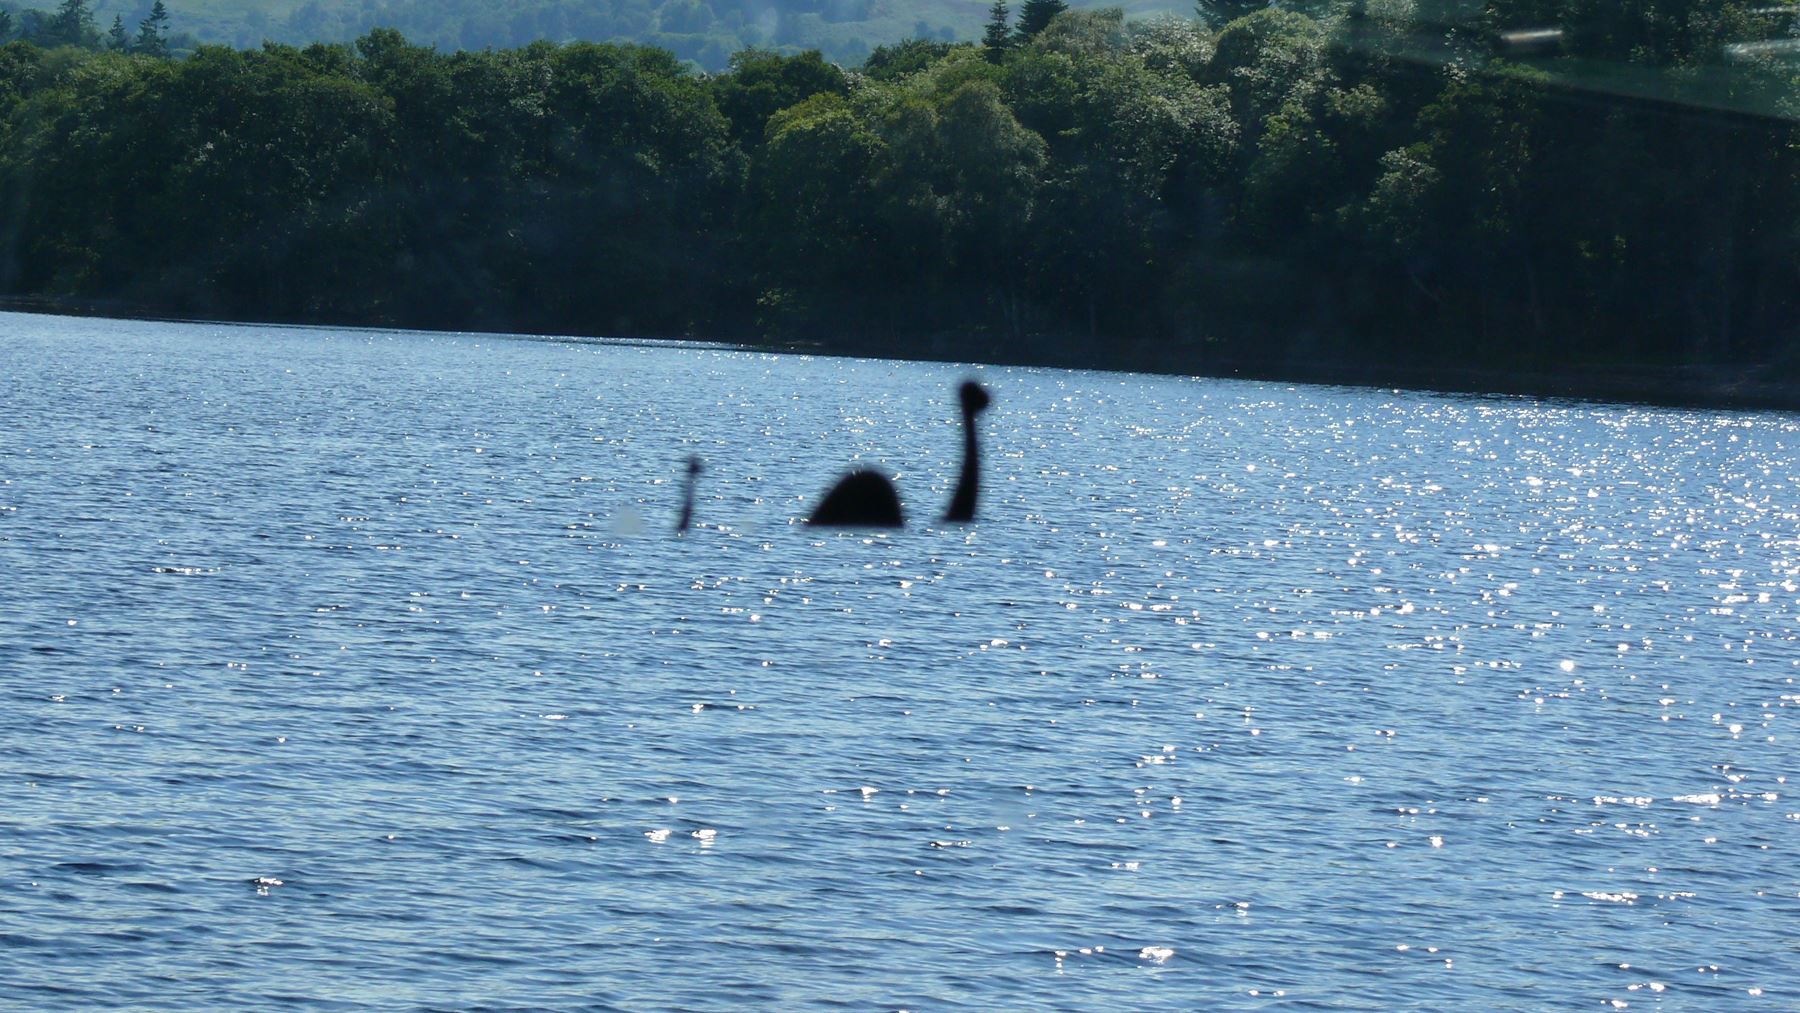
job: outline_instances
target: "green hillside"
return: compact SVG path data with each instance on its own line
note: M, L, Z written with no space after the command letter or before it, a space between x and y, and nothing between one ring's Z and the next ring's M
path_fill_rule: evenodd
M818 47L831 61L855 65L876 46L916 37L949 40L977 40L987 16L989 0L168 0L173 33L202 42L254 48L266 39L296 44L353 39L378 26L398 28L411 40L449 50L517 47L539 39L642 42L665 48L708 69L723 69L731 54L749 46L791 51ZM117 15L132 30L149 10L149 0L94 0L92 7L103 31ZM1159 0L1125 0L1121 3L1074 0L1071 7L1120 7L1133 16L1175 11L1191 17L1193 4ZM0 9L53 8L56 0L0 0Z

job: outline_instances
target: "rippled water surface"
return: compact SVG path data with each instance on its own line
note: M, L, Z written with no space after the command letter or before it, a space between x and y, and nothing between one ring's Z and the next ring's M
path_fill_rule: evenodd
M493 1009L1459 1007L1800 1008L1800 424L1793 418L1108 374L783 357L707 348L0 316L0 1007L24 1009ZM896 473L913 526L894 534L818 532L795 522L852 461ZM971 374L990 385L980 524L937 523L959 465L954 382ZM705 458L694 532L672 537L686 455Z

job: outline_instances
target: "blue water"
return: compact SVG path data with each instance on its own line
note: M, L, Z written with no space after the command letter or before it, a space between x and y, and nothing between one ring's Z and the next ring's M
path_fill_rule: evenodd
M615 1009L1800 1008L1800 419L1776 414L1699 412L1128 375L775 356L704 347L0 316L0 1007L11 1009ZM797 523L835 475L855 463L896 473L913 526L892 534L818 531ZM968 375L990 385L980 524L938 525L959 462L954 383ZM705 458L695 531L672 537L686 455Z

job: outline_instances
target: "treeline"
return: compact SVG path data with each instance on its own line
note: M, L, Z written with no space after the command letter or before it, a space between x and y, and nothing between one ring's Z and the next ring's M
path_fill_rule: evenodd
M1677 17L1650 0L1490 3L1445 14L1428 3L1250 11L1215 28L1203 20L1126 21L1116 12L1061 12L1038 0L1018 20L1000 3L984 45L920 40L879 49L855 72L810 55L739 52L727 74L696 76L668 51L632 46L540 43L504 51L441 53L379 30L350 45L199 50L184 60L13 44L0 48L0 292L99 300L158 314L606 334L691 335L806 342L840 350L1166 368L1377 371L1400 364L1498 369L1767 364L1794 376L1800 311L1800 152L1782 12L1727 0L1688 3Z
M416 42L447 50L521 47L538 40L635 42L664 48L708 71L723 70L734 52L755 46L793 53L817 47L831 60L849 65L867 58L876 42L916 35L946 41L966 36L977 27L965 0L910 0L904 4L871 0L300 0L182 0L180 38L168 40L175 49L186 52L201 43L254 47L267 40L300 44L354 40L378 27L392 27ZM24 36L49 45L57 33L39 32L68 0L0 0L0 22L10 16ZM99 26L88 38L103 42L115 17L129 36L148 11L151 0L92 0Z
M187 35L171 36L170 13L163 0L155 0L144 9L142 16L129 24L123 14L115 14L109 26L103 30L89 0L61 0L53 10L14 7L0 2L0 43L16 40L26 41L42 47L73 47L93 50L104 49L116 52L136 52L152 56L169 56L177 46L183 49L193 49L193 38Z
M361 4L330 0L309 0L278 23L266 23L263 34L282 41L352 39L378 26L397 28L413 40L447 49L516 48L538 40L635 42L667 49L680 58L712 71L725 68L734 53L749 46L786 50L820 48L832 61L859 62L870 53L875 42L904 36L908 32L946 39L957 37L950 24L959 20L956 4L940 0L918 0L905 4L877 4L872 0L377 0Z

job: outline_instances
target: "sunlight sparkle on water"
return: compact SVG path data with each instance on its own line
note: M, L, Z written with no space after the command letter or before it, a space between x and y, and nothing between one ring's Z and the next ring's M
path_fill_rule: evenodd
M573 1010L615 993L666 1006L1156 1008L1207 1008L1386 994L1481 1009L1525 979L1543 1005L1671 1001L1698 995L1759 1009L1800 1009L1800 956L1776 947L1721 960L1737 939L1784 938L1800 911L1800 840L1790 795L1800 572L1800 425L1793 418L988 367L982 522L964 529L935 522L956 472L955 367L617 345L12 317L0 364L16 380L0 403L0 560L20 594L0 614L0 730L14 773L0 785L14 875L0 905L0 936L21 942L8 986L48 1012L179 1004L224 981L244 1000L329 1010L347 994L406 1009L502 1002ZM912 528L822 540L794 522L834 477L859 460L897 474ZM671 538L684 460L705 458L693 530ZM243 961L277 936L293 960Z

